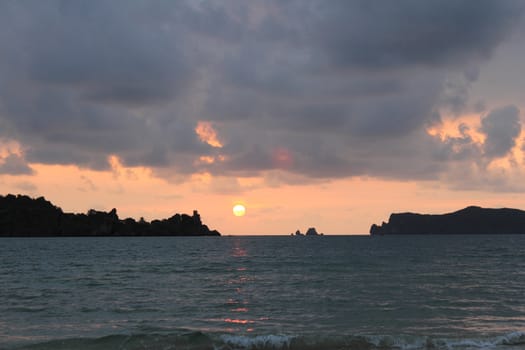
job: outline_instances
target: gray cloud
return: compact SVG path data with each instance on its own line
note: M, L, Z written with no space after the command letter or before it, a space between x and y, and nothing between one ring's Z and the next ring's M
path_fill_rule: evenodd
M458 128L460 136L455 137L449 136L442 142L437 154L439 158L449 162L460 161L458 162L473 160L481 160L482 152L480 145L473 140L469 133L470 129L465 123L461 123Z
M338 1L337 5L327 6L317 3L315 21L321 30L317 30L314 35L322 47L326 49L331 61L338 64L376 69L407 65L440 66L459 65L488 57L494 48L507 33L509 28L519 17L520 4L506 1L498 3L488 0L479 1L474 4L454 1L422 2L411 0L392 3L361 1ZM495 24L494 28L486 23Z
M29 175L33 174L33 170L26 162L23 158L18 155L14 154L10 154L2 159L2 163L0 163L0 174L13 175Z
M486 136L486 137L483 147L485 156L491 158L496 158L504 156L516 145L516 140L521 131L521 123L519 115L519 109L515 106L506 106L492 111L481 120L481 130Z
M470 84L478 78L480 66L509 35L523 12L520 1L397 1L392 3L361 1L268 1L264 2L122 1L48 1L0 2L0 75L0 135L23 143L28 162L71 164L97 169L108 169L107 156L115 154L127 165L151 166L157 174L184 174L207 170L219 175L256 174L273 168L317 179L361 175L402 178L434 178L449 168L449 162L465 161L482 156L466 136L440 142L426 133L426 128L440 122L439 109L447 109L457 114L467 107ZM488 135L484 150L488 158L505 154L515 141L516 124L508 118L487 117L482 131ZM200 119L212 122L225 146L219 150L201 142L193 130ZM226 161L209 164L194 161L201 155L226 155ZM289 160L278 159L280 150L285 150Z
M130 104L141 104L156 103L173 98L189 79L190 67L180 49L180 41L174 40L169 30L164 29L165 22L157 22L150 18L148 2L135 2L131 3L94 1L90 2L78 1L68 2L58 2L55 6L44 6L35 2L28 2L26 10L33 19L21 31L13 33L21 40L32 44L28 65L30 78L41 84L73 87L82 94L84 98L102 102L110 102ZM11 21L20 20L14 17Z

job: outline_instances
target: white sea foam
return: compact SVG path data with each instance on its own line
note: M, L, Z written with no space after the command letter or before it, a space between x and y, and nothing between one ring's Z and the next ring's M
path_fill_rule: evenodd
M315 336L311 335L307 336L274 334L248 336L244 335L224 334L214 336L198 332L185 334L140 334L128 336L119 334L111 335L100 338L82 338L60 339L34 344L27 347L17 347L18 350L41 349L67 350L75 348L79 350L96 348L101 350L118 348L127 349L158 348L162 349L183 348L187 350L203 350L207 349L224 350L332 350L336 349L355 350L367 349L372 350L512 350L521 350L525 348L525 332L513 332L496 337L482 338L462 338L452 339L402 335L379 335Z
M501 337L498 337L497 344L506 345L525 345L525 332L515 331L517 332L512 332L505 335Z
M234 348L239 349L254 349L252 348L261 349L284 349L289 348L291 342L294 337L286 335L259 335L252 337L236 335L222 335L221 340L226 344Z
M446 350L486 350L509 349L518 349L525 345L525 332L512 332L501 336L489 338L478 338L450 339L399 335L399 336L380 335L328 337L313 337L305 338L301 336L280 335L258 335L253 337L237 335L221 335L221 339L227 349L274 349L281 350L310 348L315 349L331 349L335 348L356 349L366 348L375 349L390 349L413 350L433 349ZM225 349L222 347L217 347L218 350Z
M514 331L500 336L489 338L476 338L456 339L436 340L434 343L438 349L449 349L453 350L458 349L464 350L465 349L471 350L478 349L482 350L499 349L513 349L522 348L525 343L525 332Z

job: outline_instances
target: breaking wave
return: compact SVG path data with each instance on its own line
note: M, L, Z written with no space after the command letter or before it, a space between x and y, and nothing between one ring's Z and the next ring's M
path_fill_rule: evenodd
M200 332L191 332L182 334L148 334L126 335L111 335L99 338L83 338L52 340L45 342L2 349L31 350L64 350L68 349L89 350L99 350L112 349L127 350L150 349L168 350L172 349L191 350L377 350L388 350L392 349L407 350L429 349L436 350L452 350L501 349L509 350L514 349L523 349L525 345L525 332L514 332L488 338L465 338L449 339L411 336L359 335L331 336L310 336L275 334L261 335L208 334Z

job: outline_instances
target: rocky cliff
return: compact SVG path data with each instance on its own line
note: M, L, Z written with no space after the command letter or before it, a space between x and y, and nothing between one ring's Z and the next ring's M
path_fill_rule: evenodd
M201 222L200 216L196 210L192 216L185 214L177 214L167 219L148 222L142 219L138 221L128 218L123 220L119 219L116 208L106 212L91 209L85 214L64 213L61 208L57 207L42 197L34 199L27 196L10 194L6 196L0 196L0 237L13 236L221 236L217 230L211 230Z
M439 215L435 215L411 213L403 213L391 214L388 223L383 222L380 226L374 224L370 227L370 235L401 234L525 234L525 211L514 209L505 208L497 209L491 209L471 206L455 212Z

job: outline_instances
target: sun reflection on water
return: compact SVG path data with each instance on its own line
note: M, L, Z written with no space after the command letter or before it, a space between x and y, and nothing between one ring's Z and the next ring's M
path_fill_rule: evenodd
M250 284L254 280L246 263L249 259L249 252L242 244L242 240L234 240L229 254L230 258L230 277L225 282L225 286L231 290L232 294L227 302L229 308L222 321L230 327L234 325L236 331L253 332L258 320L250 315L251 305L253 298L252 294L250 290Z

